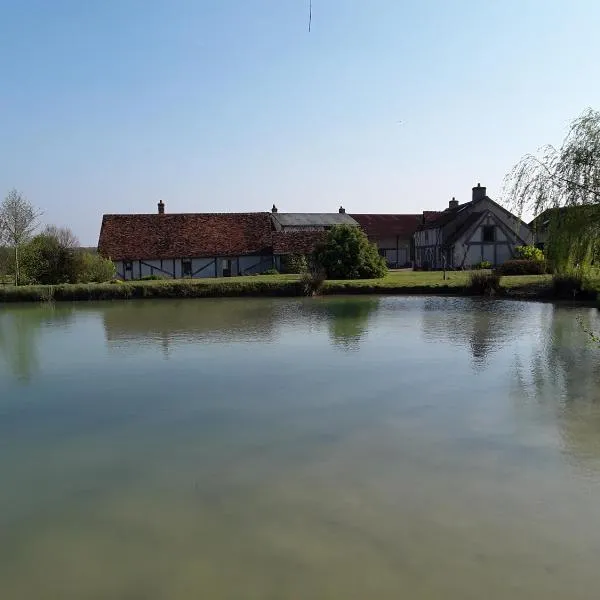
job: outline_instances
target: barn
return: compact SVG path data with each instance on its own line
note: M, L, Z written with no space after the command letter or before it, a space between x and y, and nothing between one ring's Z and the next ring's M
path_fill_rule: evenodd
M269 213L194 213L166 214L164 204L161 200L156 214L110 214L103 217L98 247L100 253L115 263L118 277L125 280L139 279L154 275L172 278L195 278L243 275L263 272L273 266L272 237L272 221Z

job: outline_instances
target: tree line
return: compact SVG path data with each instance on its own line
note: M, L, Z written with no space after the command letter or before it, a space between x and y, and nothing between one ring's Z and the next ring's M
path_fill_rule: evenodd
M109 260L103 258L95 252L82 249L77 238L69 228L47 225L40 230L41 212L19 192L13 188L0 205L0 279L7 279L15 285L39 284L50 285L65 283L100 282L107 281L113 278L115 273L114 264Z

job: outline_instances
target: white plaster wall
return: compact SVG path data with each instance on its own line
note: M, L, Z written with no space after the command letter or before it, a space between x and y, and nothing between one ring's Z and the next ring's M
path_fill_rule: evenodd
M240 271L244 274L248 274L259 273L272 268L273 262L272 257L268 256L263 257L257 256L245 256L240 258Z
M497 256L497 265L500 265L512 258L512 246L507 245L503 244L498 245L496 250Z
M488 261L493 265L495 264L494 245L495 244L484 244L483 247L483 260Z
M214 260L210 258L193 258L192 261L192 273L194 278L215 278L215 271Z
M467 257L465 261L465 266L471 266L481 261L481 245L474 245L469 247L467 254Z

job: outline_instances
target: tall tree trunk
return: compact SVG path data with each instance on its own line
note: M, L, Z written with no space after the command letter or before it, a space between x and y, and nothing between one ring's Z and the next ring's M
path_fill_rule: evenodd
M18 245L15 245L15 286L19 286L19 260L18 249Z

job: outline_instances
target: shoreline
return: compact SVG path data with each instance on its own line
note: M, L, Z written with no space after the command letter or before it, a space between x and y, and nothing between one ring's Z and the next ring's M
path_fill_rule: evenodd
M15 287L11 286L0 286L0 304L35 302L80 302L110 300L209 298L262 297L307 297L306 288L298 276L260 276L228 279L139 281L97 284L63 284L54 286L40 285ZM572 298L562 298L552 295L549 281L526 278L521 281L510 277L499 293L492 296L484 296L472 292L461 278L416 284L399 279L331 281L326 281L316 295L394 295L415 296L430 295L464 297L488 297L492 298L537 301L571 301L577 304L595 304L594 293Z

